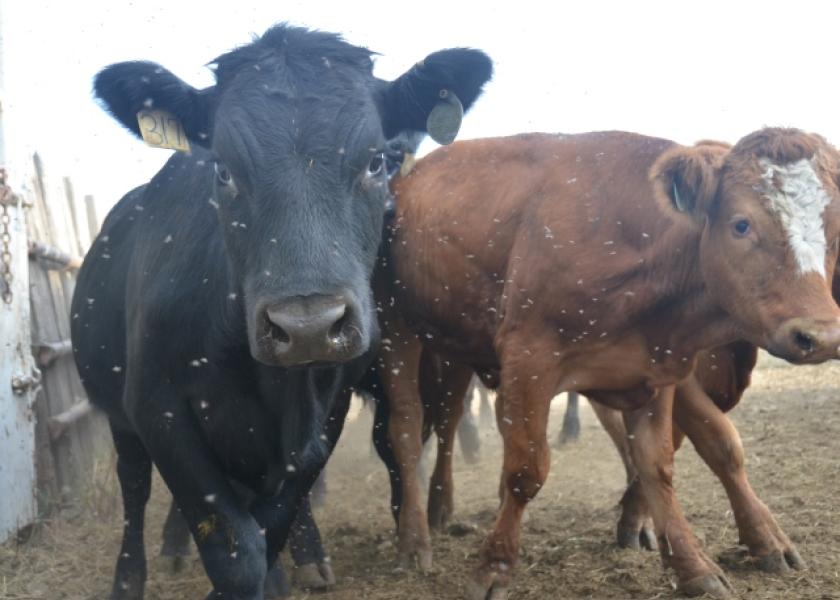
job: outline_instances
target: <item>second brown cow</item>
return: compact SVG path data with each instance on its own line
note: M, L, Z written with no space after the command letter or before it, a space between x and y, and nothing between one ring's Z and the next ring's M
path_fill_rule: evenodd
M828 288L837 258L840 157L821 137L787 129L765 129L748 136L733 147L708 142L689 147L628 133L599 133L574 136L533 135L458 143L421 160L411 175L396 182L397 212L390 241L389 267L380 273L384 350L380 374L391 405L388 434L405 486L400 517L400 551L430 561L427 533L407 530L423 510L410 489L411 469L421 448L411 433L418 408L418 379L423 346L457 367L440 377L438 394L465 388L472 369L497 388L499 425L504 440L503 501L494 528L484 543L469 595L475 598L500 598L506 593L518 552L520 519L526 503L537 494L548 473L547 415L550 399L560 390L578 390L600 403L623 411L633 457L666 563L674 568L685 592L725 592L719 569L703 553L674 496L671 480L673 445L671 430L675 385L691 374L700 351L744 339L792 362L818 362L836 357L840 336L840 312Z

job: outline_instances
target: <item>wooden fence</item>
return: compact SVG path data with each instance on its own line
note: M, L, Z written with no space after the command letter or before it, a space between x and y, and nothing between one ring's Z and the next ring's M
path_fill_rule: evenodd
M76 198L70 178L52 178L36 153L32 162L32 187L25 201L29 208L25 212L29 268L31 350L40 373L40 386L34 398L36 490L39 512L43 514L82 499L90 488L94 472L113 468L111 446L104 417L93 410L87 400L74 363L70 338L70 304L81 259L98 231L99 223L92 197Z

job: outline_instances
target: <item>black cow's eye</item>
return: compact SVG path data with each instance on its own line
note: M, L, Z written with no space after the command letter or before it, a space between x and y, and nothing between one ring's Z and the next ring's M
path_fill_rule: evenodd
M748 219L744 218L741 218L734 221L732 226L734 233L738 236L743 236L747 235L750 231L750 223Z
M232 180L232 177L229 171L222 163L216 162L215 165L215 172L219 183L225 186L230 185Z
M386 162L384 153L378 153L372 157L368 166L367 175L370 177L374 177L379 175L383 173L385 169Z

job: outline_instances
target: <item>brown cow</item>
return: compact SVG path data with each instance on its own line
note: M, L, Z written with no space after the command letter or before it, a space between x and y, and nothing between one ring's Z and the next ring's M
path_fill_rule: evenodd
M804 563L788 537L783 533L768 509L750 486L745 469L743 449L738 431L725 414L737 405L748 385L757 357L756 348L747 342L736 342L726 346L699 354L697 366L691 376L677 385L674 409L674 446L678 448L683 435L687 435L702 458L721 481L730 501L739 532L740 542L747 546L758 567L771 572L783 572L791 568L802 568ZM624 464L629 485L621 502L622 512L617 529L618 544L624 547L655 547L651 522L632 460L625 427L619 412L592 402L593 409L614 443ZM840 304L840 269L835 269L832 285L832 296Z
M743 338L793 362L818 362L836 357L840 337L840 310L832 300L825 276L832 276L837 257L840 156L821 137L787 129L765 129L748 136L733 147L707 142L690 147L628 133L599 133L570 136L529 135L465 142L436 151L395 184L397 210L390 242L390 265L378 282L383 324L382 382L392 401L387 434L406 483L421 448L410 424L422 418L417 386L422 349L415 339L454 365L440 385L466 388L471 368L497 387L499 420L505 451L503 479L506 489L497 521L482 550L470 597L504 597L518 553L520 519L526 503L535 496L547 476L549 455L545 429L550 399L560 390L575 390L623 412L633 455L666 564L675 568L682 590L723 594L726 589L718 567L704 555L673 494L671 421L675 385L692 373L698 352ZM421 528L409 529L424 517L418 500L403 492L400 517L400 551L430 563L430 550Z

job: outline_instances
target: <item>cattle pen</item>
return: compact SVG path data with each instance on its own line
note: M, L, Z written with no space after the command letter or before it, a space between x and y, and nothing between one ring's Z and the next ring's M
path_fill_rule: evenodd
M214 60L215 84L198 89L157 63L136 60L97 67L93 94L115 118L154 147L178 149L148 184L133 188L102 220L80 165L71 180L19 144L10 161L3 144L3 31L0 27L0 527L0 600L336 600L424 598L451 600L674 600L706 591L718 598L840 600L840 476L840 412L840 151L821 137L791 129L763 128L734 145L705 140L695 145L621 132L526 134L464 141L414 162L421 133L448 145L497 64L470 43L429 54L392 81L373 77L370 52L330 34L282 23ZM671 77L669 95L684 112L697 92ZM635 46L585 33L610 52ZM463 408L472 418L470 435L456 429ZM106 60L107 39L97 38L96 63ZM108 184L129 181L115 168ZM345 139L355 127L373 135ZM223 20L233 30L238 9ZM126 37L132 27L108 27Z
M37 154L30 159L25 185L15 188L3 180L0 202L8 218L10 279L4 279L4 332L9 365L8 384L0 395L3 487L0 499L4 527L0 555L0 600L93 600L107 597L123 524L113 455L102 418L86 401L73 366L68 335L75 272L100 224L92 197L77 198L70 178L52 176ZM835 407L840 388L840 365L794 367L764 354L755 372L753 384L732 416L743 436L751 481L809 565L807 570L772 576L756 570L738 542L726 493L689 446L678 452L675 478L680 499L707 552L722 566L740 597L773 600L792 598L840 600L836 547L840 540L839 482L835 460L840 453L840 418ZM476 465L455 457L455 514L452 523L433 536L434 566L428 574L395 562L395 535L390 513L387 472L370 448L371 416L358 399L329 467L327 501L316 513L338 581L325 593L294 589L294 596L342 600L410 597L462 599L482 536L491 527L497 507L496 490L502 454L498 432L490 425L482 429L482 456ZM672 574L662 569L656 553L617 549L614 530L625 479L621 463L590 410L584 408L581 440L552 449L552 470L544 491L530 506L513 598L680 598ZM170 498L161 480L156 478L146 526L150 564L147 597L162 600L203 597L210 587L194 548L181 571L160 557L160 535ZM552 410L550 433L558 432L562 418L562 400L557 399Z
M71 178L52 176L37 152L24 167L27 175L18 189L7 183L4 171L2 185L2 208L9 225L3 285L4 309L17 316L16 323L4 319L4 367L11 367L8 384L0 394L0 412L4 426L2 480L6 486L0 506L0 538L26 538L34 522L64 511L77 511L93 496L97 474L114 470L103 418L93 411L83 392L73 360L69 333L70 303L77 269L99 225L93 197L76 198Z
M840 580L835 551L840 539L839 483L835 462L840 450L840 417L836 411L840 366L793 367L764 355L754 376L754 383L732 415L743 435L753 485L799 548L809 569L784 575L768 575L752 569L738 546L729 504L719 484L689 446L677 453L676 478L678 493L708 552L723 565L739 597L766 600L790 599L834 600L840 598ZM496 430L482 430L482 457L478 465L466 464L458 454L455 461L455 520L445 531L434 535L435 567L427 575L394 563L393 522L388 511L387 474L370 449L371 416L357 405L329 467L327 502L316 514L338 579L332 590L318 594L295 590L294 597L349 600L361 597L382 600L401 597L461 599L482 534L491 524L497 505L494 500L501 449ZM626 599L679 598L670 573L663 571L656 553L617 549L614 543L614 526L624 482L623 468L608 439L587 407L583 406L581 440L552 450L552 470L543 493L533 502L524 529L520 573L512 598ZM13 538L0 545L0 600L87 600L107 597L122 525L116 480L104 469L95 471L96 494L89 501L41 519L22 537ZM146 526L150 578L146 597L162 600L201 598L210 588L194 549L183 572L175 573L159 558L160 532L170 498L161 481L156 477ZM551 431L556 433L562 420L562 399L552 408Z
M29 183L17 189L4 185L2 200L16 236L12 247L13 302L19 316L13 331L26 333L26 344L11 345L18 370L2 398L4 411L24 405L22 429L4 429L2 469L14 477L31 471L31 480L19 479L3 488L2 507L7 525L0 549L0 600L89 600L107 597L123 519L113 461L102 418L86 403L71 361L67 332L71 316L68 305L78 264L99 224L92 198L76 198L71 179L51 176L38 155L31 157ZM840 367L833 365L794 367L763 354L753 384L732 416L743 435L750 475L756 488L800 550L810 568L785 575L766 575L750 567L750 560L738 546L731 511L722 488L689 446L677 454L676 478L679 495L706 548L723 567L740 596L759 599L803 598L825 600L840 599L840 583L835 548L840 541L840 485L834 460L840 455L839 420L835 405L840 389ZM394 528L388 509L388 482L385 468L370 450L371 417L358 400L329 469L327 502L317 513L337 577L336 586L314 597L345 600L361 597L379 600L404 596L461 599L482 534L492 525L501 448L498 433L486 424L482 432L482 457L476 466L456 456L455 520L443 531L434 534L435 565L429 574L396 564ZM591 412L584 407L582 439L552 450L552 471L543 493L532 503L524 529L520 573L512 598L679 598L671 573L662 570L656 553L621 550L614 545L614 529L624 478L620 461ZM161 600L202 597L210 587L194 549L184 568L176 573L159 557L160 533L170 498L161 480L156 477L147 526L150 581L147 596ZM550 432L560 429L562 400L554 401ZM13 465L12 458L29 458L28 468ZM31 448L27 456L10 451L16 447ZM13 437L23 431L32 436L27 442ZM295 588L295 597L311 597L311 593Z

